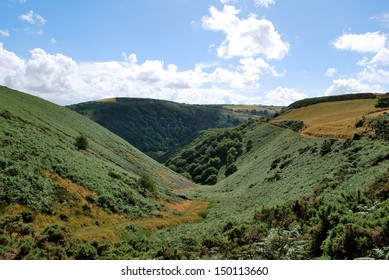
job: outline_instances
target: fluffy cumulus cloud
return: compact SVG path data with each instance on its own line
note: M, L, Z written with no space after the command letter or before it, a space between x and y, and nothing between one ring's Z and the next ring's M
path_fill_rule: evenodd
M328 88L325 94L326 95L338 95L348 93L373 92L378 92L382 91L382 90L381 86L377 85L372 85L360 82L361 81L351 78L349 79L340 79L334 80L332 85Z
M192 69L181 71L173 64L166 65L160 60L147 60L141 63L137 59L136 55L123 53L123 60L119 61L91 62L77 62L71 58L62 54L50 54L41 49L37 48L30 51L30 57L26 59L20 58L14 53L7 50L0 43L0 83L7 86L34 94L59 104L67 104L116 96L143 97L172 100L177 102L194 103L260 103L258 92L260 74L276 75L275 70L261 58L242 58L237 66L225 68L219 66L217 67L203 68L201 64L197 65Z
M283 41L271 21L264 19L259 19L254 15L250 15L248 18L244 19L238 17L240 11L233 6L225 5L222 11L219 11L216 7L211 7L209 10L210 15L202 17L202 23L204 28L214 31L220 31L226 33L226 38L217 49L217 53L219 57L223 58L242 57L246 57L262 55L267 59L281 59L289 52L289 44Z
M382 34L378 32L368 32L364 34L345 34L336 39L333 43L334 46L339 49L355 51L363 53L374 53L380 50L385 47L386 41L388 37L386 34Z
M266 104L271 104L281 106L285 106L290 104L294 102L295 101L303 99L307 97L308 96L304 93L300 92L297 90L292 88L278 87L273 90L269 91L266 95Z
M327 90L325 94L330 95L361 92L380 92L387 91L387 86L389 83L389 70L387 67L389 64L389 51L387 45L388 35L377 32L368 32L364 34L346 34L339 37L333 44L335 48L362 53L367 56L355 63L362 68L359 72L351 77L334 80L331 85Z

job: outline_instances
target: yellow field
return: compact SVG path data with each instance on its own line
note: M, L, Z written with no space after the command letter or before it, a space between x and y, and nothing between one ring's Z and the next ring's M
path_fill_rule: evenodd
M325 102L295 109L272 122L276 124L284 120L302 120L306 127L302 130L301 134L306 136L340 138L352 138L354 134L363 132L366 128L356 128L355 123L363 117L368 119L383 113L385 111L378 112L374 106L378 101L375 99L360 99L356 100L352 100L332 102Z

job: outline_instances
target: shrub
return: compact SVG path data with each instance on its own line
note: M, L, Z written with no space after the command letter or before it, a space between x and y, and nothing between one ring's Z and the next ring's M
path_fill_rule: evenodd
M304 128L304 122L300 120L287 120L280 122L279 126L290 129L296 132L297 132Z
M31 212L27 212L23 211L22 214L22 219L24 223L32 223L34 221L34 217L32 213Z
M385 97L387 98L379 98L377 104L374 106L377 108L385 108L389 107L389 98Z
M225 172L225 176L227 177L231 175L237 171L238 170L236 165L234 164L232 164L228 166Z
M211 175L206 179L205 183L209 185L213 185L217 183L217 175Z
M253 147L253 141L250 139L249 139L246 146L246 152L249 152Z
M80 260L94 260L98 258L98 253L97 249L93 246L87 243L83 243L85 244L81 244L78 248L75 255L75 259Z
M148 174L144 173L139 180L139 185L143 192L144 193L148 192L147 191L153 194L157 193L156 192L156 188L155 184L151 178Z
M57 243L63 242L65 238L64 232L58 227L59 226L55 224L50 226L49 226L43 231L42 236L46 237L43 239L47 239L48 242Z
M333 140L330 141L326 140L325 140L322 145L320 152L320 155L323 156L328 153L331 152L331 147L333 143Z
M78 150L85 150L87 149L89 145L88 140L84 135L81 135L76 138L76 140L75 145Z

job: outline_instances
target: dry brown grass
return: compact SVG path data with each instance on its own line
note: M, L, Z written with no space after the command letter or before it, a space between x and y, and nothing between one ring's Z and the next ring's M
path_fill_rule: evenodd
M131 224L137 225L151 230L156 230L167 227L176 226L186 223L193 222L201 219L200 213L204 211L209 207L209 203L204 201L186 200L181 203L177 204L169 203L164 203L169 209L169 211L162 212L156 213L158 216L145 218L137 220L131 222Z
M109 213L97 206L87 201L85 196L89 195L96 196L95 193L67 179L65 179L56 174L45 171L43 173L45 176L59 187L63 188L79 200L72 205L61 205L56 207L56 211L58 215L51 216L39 214L37 215L36 220L38 225L43 228L51 224L55 223L68 228L75 233L76 237L82 237L82 233L92 228L107 227L123 222L130 218L123 214ZM116 242L116 235L112 232L104 230L93 236L93 238L102 238L110 240L112 242ZM68 216L68 221L63 221L59 216L60 214Z
M356 128L355 123L363 117L367 119L379 114L383 114L384 110L378 113L372 113L377 109L373 106L377 103L377 99L361 99L357 100L352 100L332 102L325 102L305 107L294 109L273 122L276 124L284 120L303 120L305 127L302 132L302 135L318 137L347 138L352 138L354 134L363 132L365 128Z
M41 232L47 227L53 224L57 224L70 230L77 238L88 241L104 239L112 243L121 241L120 232L123 232L128 225L136 225L153 231L167 227L177 226L185 223L189 223L201 219L201 213L207 209L209 205L207 201L187 200L183 200L181 203L159 202L168 208L168 210L155 212L153 216L135 220L124 214L110 213L86 200L86 195L96 195L95 193L87 189L82 186L62 177L57 174L46 171L42 171L43 175L59 187L63 188L77 200L77 202L68 204L59 205L54 209L56 214L52 215L36 214L34 223L32 224L36 232ZM20 214L24 211L28 211L28 207L17 204L5 208L1 212L11 215ZM61 219L60 214L67 216L67 220Z
M98 100L95 102L104 103L116 103L117 101L117 99L115 98L108 98L104 99Z

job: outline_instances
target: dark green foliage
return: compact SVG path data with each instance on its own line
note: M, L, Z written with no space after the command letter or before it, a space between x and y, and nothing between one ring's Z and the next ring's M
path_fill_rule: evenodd
M155 194L156 192L156 187L155 183L148 174L144 173L139 180L139 186L143 194L148 194L146 193Z
M355 123L355 127L358 128L362 127L364 125L364 121L365 120L361 119L359 120Z
M34 221L34 217L33 213L24 211L22 213L22 219L24 223L32 223Z
M211 174L213 175L208 176L206 180L205 179L205 184L209 185L213 185L217 183L217 180L218 178L216 174Z
M227 168L225 172L225 176L227 177L231 175L237 171L238 170L236 165L234 164L230 164Z
M389 106L389 98L387 97L382 97L380 98L379 98L376 105L374 106L377 108L388 108Z
M250 117L248 116L236 115L231 111L226 109L222 106L212 105L195 105L181 104L160 100L129 98L116 98L114 102L90 102L69 106L69 108L77 112L90 118L121 137L142 151L160 162L164 162L173 154L185 145L189 143L200 131L211 128L226 127L236 125Z
M388 141L389 141L389 116L388 114L384 114L382 115L371 120L370 119L370 124L374 131L376 137L381 140Z
M331 148L334 141L335 140L324 140L324 141L321 148L320 153L321 156L323 156L330 152L331 152Z
M388 199L389 199L389 168L386 173L384 173L376 178L374 182L365 190L365 195L371 199L373 200L384 201Z
M247 141L246 148L246 152L249 152L253 147L253 141L254 140L250 139Z
M288 106L289 109L295 109L307 106L324 102L330 102L341 101L359 99L375 99L376 95L372 93L357 93L355 94L349 94L330 96L326 96L313 98L309 98L297 101L293 103Z
M215 184L219 175L219 171L223 166L227 167L232 165L243 152L243 136L242 131L247 125L243 124L233 129L230 128L208 131L195 140L196 141L182 150L174 157L168 160L166 164L168 167L177 172L190 177L194 182L202 184ZM251 146L253 145L251 139Z
M296 132L297 132L304 128L304 122L299 120L283 120L285 121L281 121L279 124L281 127L288 128Z
M97 249L93 246L87 243L85 243L80 245L75 254L75 259L80 260L94 260L98 258L98 253Z
M47 240L49 242L56 243L60 243L64 241L65 237L65 235L63 229L59 228L58 225L52 225L48 227L41 233L42 242L43 240Z
M81 135L76 138L75 145L78 150L86 150L88 148L89 144L88 140L87 139L84 135Z

